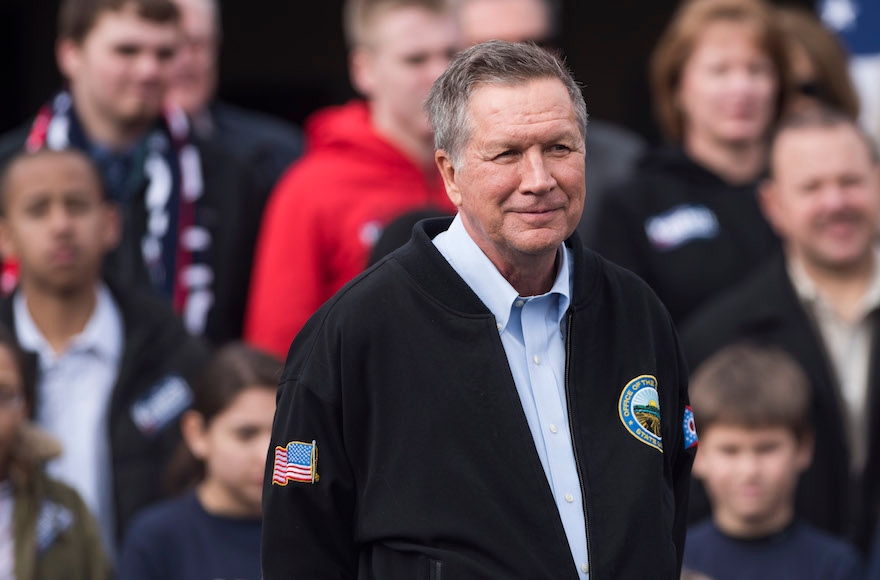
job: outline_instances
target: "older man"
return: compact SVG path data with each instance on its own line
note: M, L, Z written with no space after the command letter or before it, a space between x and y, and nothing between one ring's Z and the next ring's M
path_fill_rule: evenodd
M880 164L869 137L850 119L836 111L822 110L791 117L779 127L770 152L772 176L760 191L764 213L782 239L784 249L737 286L697 312L682 330L683 343L692 369L726 344L745 340L782 347L794 356L811 378L816 445L813 464L801 480L796 507L799 516L831 532L844 535L866 549L880 510L880 372L880 342L876 331L880 304L880 251L877 246L877 231L880 226ZM705 514L697 500L693 515Z
M561 28L561 2L557 0L461 0L458 12L463 44L467 46L495 39L516 42L533 41L545 47L558 47ZM627 179L633 174L638 160L648 145L643 137L619 125L596 118L595 114L591 114L589 130L589 142L586 158L586 195L578 232L586 243L593 242L599 199L615 186Z
M339 292L313 316L295 340L282 379L264 490L264 578L554 578L677 578L682 547L688 478L696 436L688 426L686 375L668 314L641 281L584 249L574 236L584 199L585 103L575 82L557 59L536 46L495 41L475 46L458 56L434 85L428 103L437 146L435 158L458 216L420 223L411 242Z

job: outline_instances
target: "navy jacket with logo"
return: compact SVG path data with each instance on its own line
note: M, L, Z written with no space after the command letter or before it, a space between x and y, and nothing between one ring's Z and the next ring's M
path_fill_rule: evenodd
M210 355L205 345L188 334L169 306L145 291L135 290L124 292L111 285L110 290L122 315L125 341L119 372L111 397L108 420L117 535L120 539L130 518L140 509L164 497L162 481L168 461L180 443L179 417L192 396L191 387ZM0 300L0 321L14 332L15 324L11 297ZM35 375L38 379L38 361L35 353L30 357Z
M345 286L312 317L293 342L281 383L264 488L263 567L264 579L453 580L516 578L561 580L578 578L565 533L518 396L494 317L430 242L451 221L443 218L419 223L412 241ZM685 450L684 429L687 375L669 315L651 291L638 278L591 253L574 237L566 243L574 250L573 302L566 316L566 394L574 448L583 491L591 580L678 579L684 540L689 475L694 450ZM662 451L646 443L625 425L621 406L627 385L644 374L656 377L661 420ZM273 480L277 448L296 441L316 445L315 481Z
M740 281L778 245L778 241L760 212L757 201L755 184L732 185L692 160L681 149L669 147L651 152L642 159L632 179L606 194L601 199L593 248L608 259L629 269L644 279L664 302L676 324L681 322L702 303Z

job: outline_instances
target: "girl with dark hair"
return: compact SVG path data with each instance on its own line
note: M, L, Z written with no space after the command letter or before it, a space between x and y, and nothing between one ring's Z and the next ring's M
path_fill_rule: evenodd
M266 456L275 408L275 392L282 365L276 358L241 344L231 344L218 351L196 386L193 406L180 420L185 445L173 467L169 486L179 489L190 488L179 497L151 507L134 520L126 535L118 575L127 580L211 580L218 578L260 580L261 497Z
M44 463L60 454L61 446L55 439L28 421L29 411L33 402L33 380L26 371L25 356L7 328L0 324L0 578L43 580L103 580L109 578L110 572L95 522L79 495L71 488L48 477L43 470Z

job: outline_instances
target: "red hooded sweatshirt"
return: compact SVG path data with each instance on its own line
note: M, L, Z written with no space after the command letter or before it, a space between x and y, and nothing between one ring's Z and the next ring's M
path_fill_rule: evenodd
M353 101L343 106L327 108L314 114L306 124L308 149L302 159L292 165L277 183L266 208L257 245L245 323L245 338L249 343L284 357L294 336L316 310L340 288L365 268L371 249L387 222L410 210L431 205L454 214L455 208L447 197L438 171L426 179L424 172L398 149L376 133L371 125L367 105L361 101Z

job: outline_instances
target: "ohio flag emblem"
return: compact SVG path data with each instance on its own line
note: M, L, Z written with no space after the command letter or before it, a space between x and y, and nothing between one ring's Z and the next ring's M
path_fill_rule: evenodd
M284 486L290 481L309 483L316 483L319 479L317 472L317 446L315 441L308 443L297 441L293 441L284 446L276 446L275 450L273 476L272 483Z
M698 437L695 426L694 414L690 406L685 406L683 422L684 444L686 450L698 445Z

